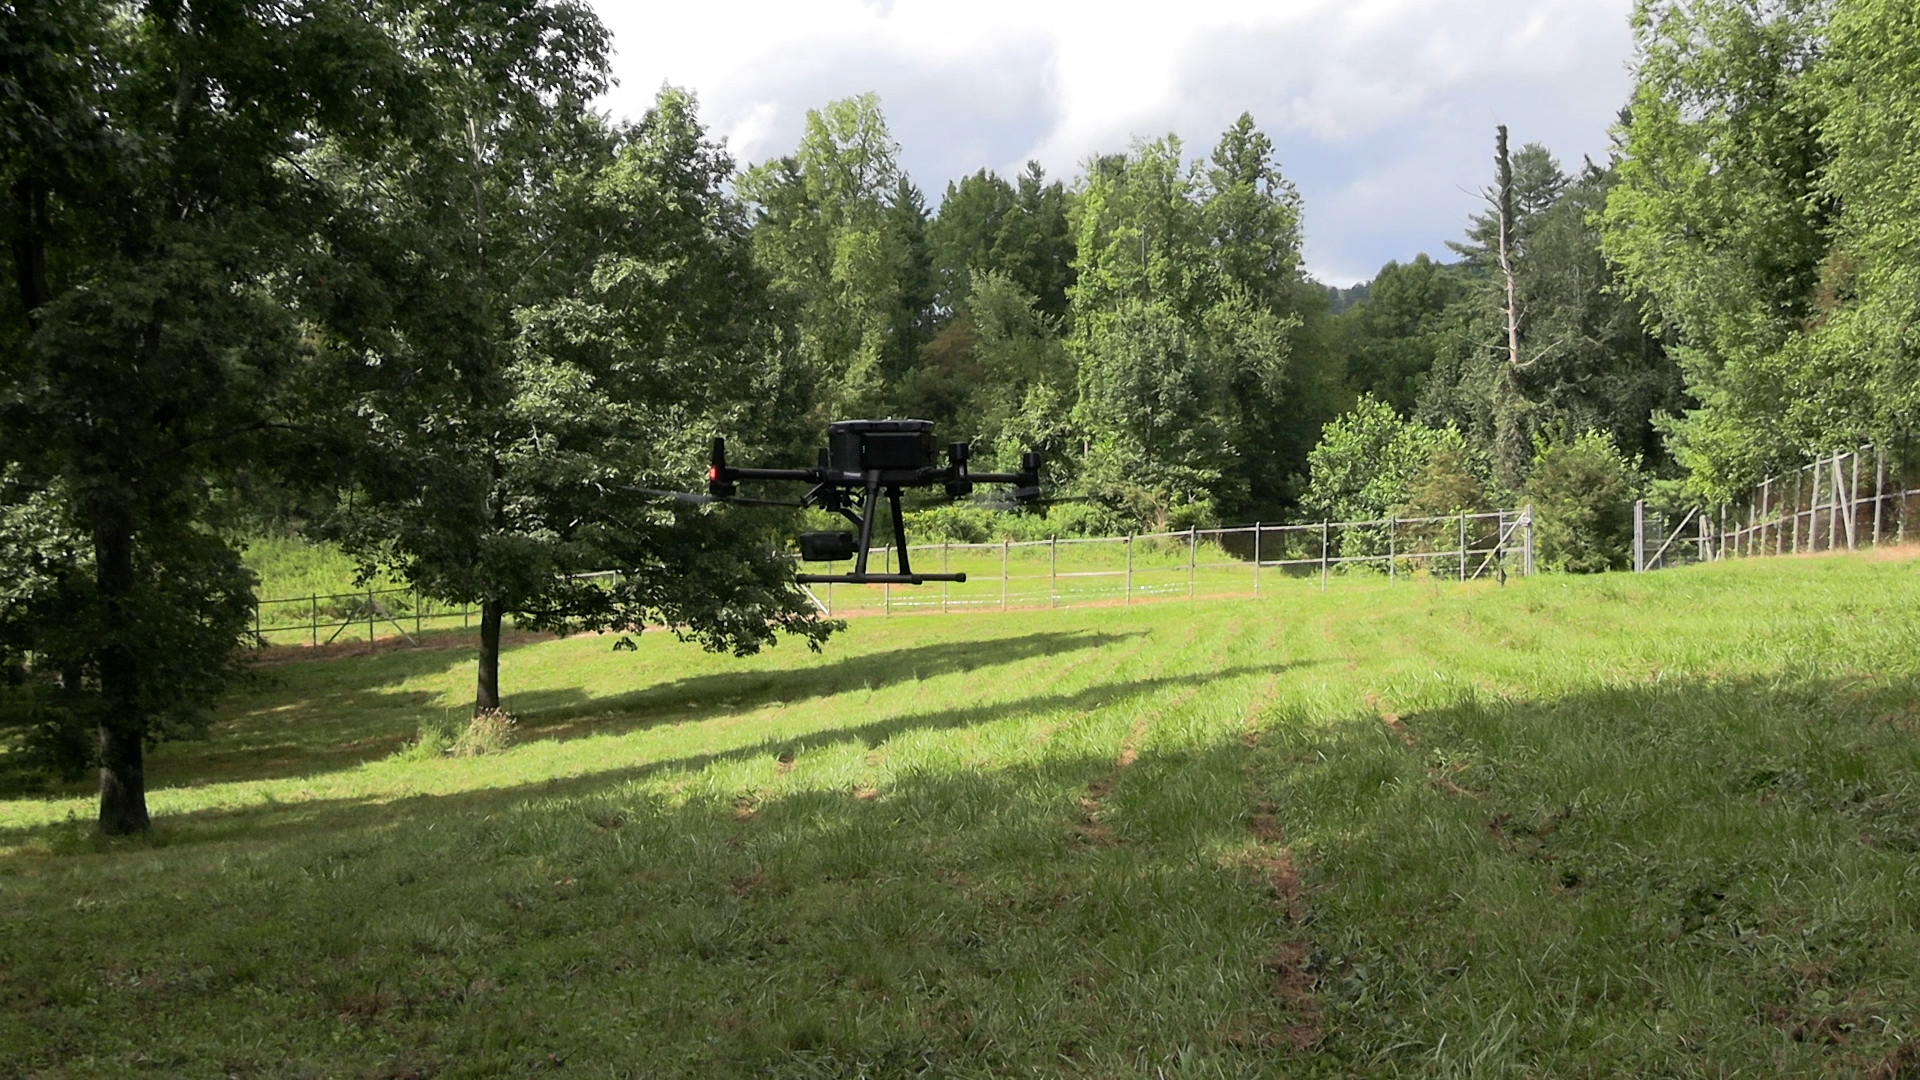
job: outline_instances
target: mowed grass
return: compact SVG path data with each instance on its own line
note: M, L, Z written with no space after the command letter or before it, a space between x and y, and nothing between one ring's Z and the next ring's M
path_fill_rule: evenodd
M857 620L819 656L788 645L747 661L709 655L651 632L629 653L598 637L518 643L503 665L518 741L502 754L450 759L407 749L417 730L459 717L471 695L471 651L427 648L265 667L206 742L164 745L151 759L155 834L119 843L93 838L84 795L0 802L0 1075L333 1076L1909 1076L1920 1070L1920 860L1920 563L1896 557L1765 560L1628 577L1296 590L1254 601Z

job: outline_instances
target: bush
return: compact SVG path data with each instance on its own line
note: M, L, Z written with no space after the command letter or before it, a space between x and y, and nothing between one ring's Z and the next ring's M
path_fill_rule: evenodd
M512 716L503 710L489 710L474 715L463 727L459 721L448 716L423 721L418 728L416 740L401 750L397 756L405 760L430 760L444 756L467 757L502 752L510 745L514 723Z
M1527 494L1534 507L1538 560L1547 568L1577 573L1589 573L1631 568L1632 507L1644 484L1639 462L1620 453L1609 435L1591 430L1565 442L1539 445L1527 485Z
M475 714L466 727L454 740L448 751L453 756L461 757L476 756L504 751L510 743L514 721L511 715L503 710L485 710Z
M907 532L912 544L977 543L1044 540L1053 537L1095 537L1121 535L1129 531L1120 517L1096 503L1062 503L1047 508L1042 512L998 510L975 505L957 504L911 512L907 519Z

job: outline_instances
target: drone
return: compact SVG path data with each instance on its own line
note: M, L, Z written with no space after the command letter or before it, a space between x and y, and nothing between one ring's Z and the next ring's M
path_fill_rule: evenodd
M912 569L906 543L901 493L908 488L941 487L950 499L972 495L975 484L1010 484L1014 506L1040 506L1042 454L1031 449L1023 454L1020 471L1011 473L971 472L969 442L948 442L946 466L935 464L939 451L932 421L912 419L873 419L832 422L828 428L827 446L820 449L815 467L794 469L737 467L727 464L725 439L714 437L707 477L708 497L714 501L786 505L820 509L846 518L859 531L809 531L798 537L803 562L855 561L851 574L796 574L798 584L887 584L918 585L930 582L966 582L966 573L918 573ZM898 573L868 571L871 541L883 496L889 508L899 558ZM740 497L737 486L741 482L803 482L814 486L796 503Z

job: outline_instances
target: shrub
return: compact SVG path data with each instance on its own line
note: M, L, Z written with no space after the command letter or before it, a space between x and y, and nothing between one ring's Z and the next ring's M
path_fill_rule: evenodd
M461 757L476 756L504 751L510 743L515 720L505 710L485 710L475 714L466 727L454 740L448 751L451 755Z
M1590 573L1631 567L1632 507L1643 486L1640 463L1621 454L1608 434L1590 430L1567 441L1539 445L1527 485L1527 494L1534 507L1539 561L1546 568L1578 573Z
M510 745L514 721L512 716L503 710L489 710L475 715L463 725L449 715L422 721L417 730L416 740L402 749L396 756L404 760L430 760L445 756L467 757L504 751Z

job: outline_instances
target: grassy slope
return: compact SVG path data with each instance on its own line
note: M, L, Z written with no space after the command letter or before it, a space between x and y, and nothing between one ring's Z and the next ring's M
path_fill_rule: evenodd
M1915 852L1920 850L1920 584L1914 563L1838 558L1749 563L1599 580L1291 593L1265 601L858 621L820 657L787 647L748 661L714 657L650 634L634 655L594 638L520 645L505 663L523 741L500 756L422 761L398 751L414 731L470 699L468 652L423 650L269 668L208 743L164 746L150 766L159 824L151 840L109 844L88 835L86 798L0 802L0 1075L89 1076L128 1064L166 1075L1184 1075L1903 1075L1920 998Z

